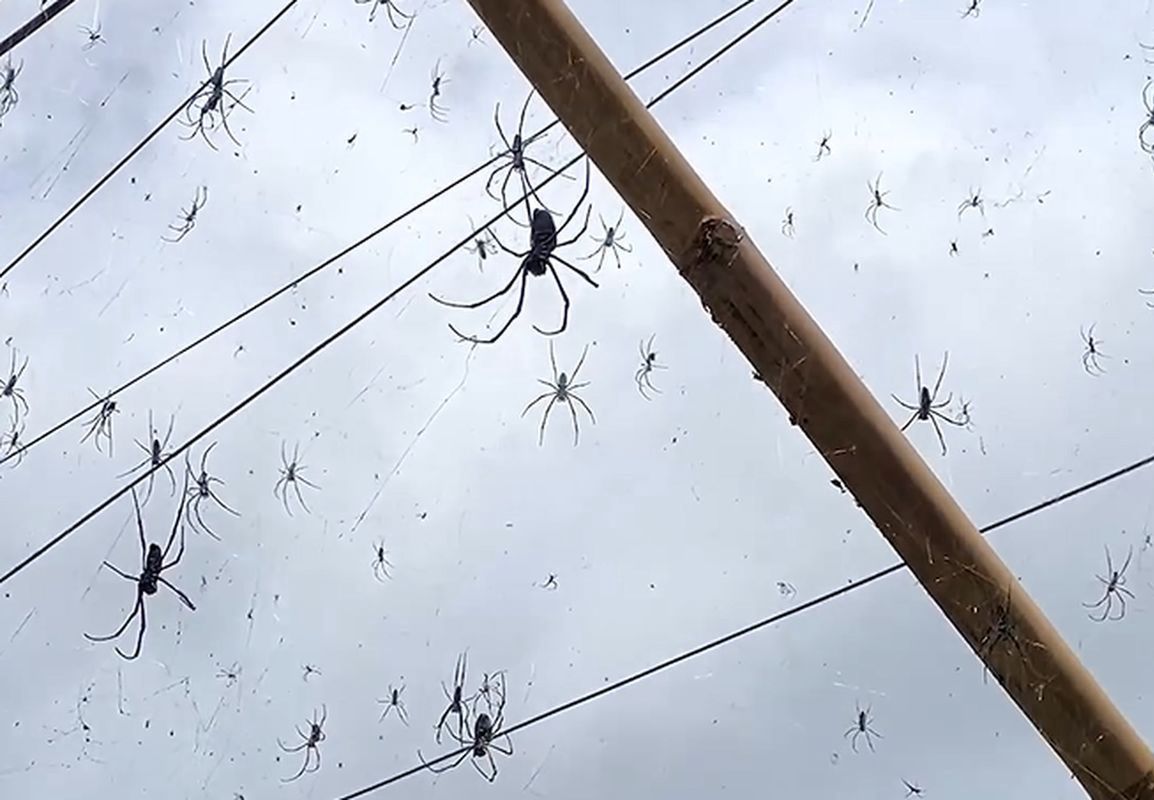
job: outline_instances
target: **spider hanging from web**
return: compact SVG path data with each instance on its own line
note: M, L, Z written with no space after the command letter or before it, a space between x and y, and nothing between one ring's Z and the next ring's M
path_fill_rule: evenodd
M527 208L530 195L542 207L549 210L545 203L541 200L527 175L527 164L549 170L548 166L526 154L526 149L532 144L545 136L547 131L543 130L525 139L523 132L526 114L534 93L530 92L521 110L516 131L511 139L506 136L500 121L500 102L495 105L494 122L505 149L495 157L499 160L508 159L492 170L486 184L486 193L496 201L501 202L506 209L511 209L513 205L507 200L507 186L515 173L518 177ZM493 192L493 184L503 172L504 178L501 183L499 196ZM520 225L511 213L509 218Z
M300 462L299 449L299 444L294 445L292 460L287 459L286 442L281 443L281 454L282 466L280 470L281 475L274 486L273 493L280 500L289 516L293 515L289 502L289 486L293 489L299 504L307 513L312 513L305 502L300 488L301 484L316 489L321 488L301 475L305 468Z
M483 273L483 267L485 262L488 257L497 253L498 248L489 229L485 228L480 231L479 235L475 236L472 245L466 246L466 252L477 256L479 270ZM471 217L467 217L469 221L470 228L474 230L478 230L476 225Z
M659 389L651 383L651 372L656 369L666 369L665 365L657 364L657 354L653 349L653 343L656 334L652 334L647 343L643 340L638 344L642 362L635 374L635 381L642 396L647 400L651 399L646 392L651 391L657 393L662 393Z
M26 451L24 445L20 443L25 428L23 424L18 425L14 423L8 432L0 433L0 462L14 461L12 468L19 466L23 459Z
M23 62L15 66L10 55L7 61L0 71L0 121L19 103L20 96L15 84L23 68Z
M506 699L505 681L503 673L496 673L500 680L493 688L491 694L485 695L487 711L476 714L476 705L481 696L480 692L473 700L473 708L475 716L471 737L466 737L462 733L450 730L450 734L464 749L456 760L439 768L427 762L418 749L418 756L426 768L437 774L453 769L461 764L466 757L472 757L472 764L479 774L491 783L495 781L498 771L493 755L493 751L509 756L513 755L513 745L508 735L502 732L503 716ZM487 759L489 764L489 772L482 768L483 759ZM500 746L495 740L502 735L506 743ZM497 702L493 703L491 695L497 695Z
M309 722L309 730L306 734L299 726L295 726L296 731L302 740L302 744L291 748L286 746L278 737L277 743L284 752L291 753L305 751L305 758L299 771L289 778L281 779L283 783L294 782L306 773L316 772L321 766L321 756L318 745L326 739L323 727L327 718L327 708L322 704L322 711L319 721L315 711L312 718Z
M406 688L403 683L399 688L395 688L390 684L388 688L389 697L385 699L378 699L378 704L384 705L385 708L378 721L383 721L393 709L396 709L398 717L408 727L407 713L401 696Z
M965 200L960 203L958 207L958 215L959 221L965 212L972 208L977 209L984 218L984 202L979 190L975 190L971 188Z
M389 571L393 566L387 557L387 551L385 545L384 540L380 539L373 545L374 556L372 565L375 579L382 583L387 579L391 578Z
M962 11L961 18L964 19L970 17L976 18L980 16L980 4L981 0L970 0L969 6Z
M101 33L101 24L97 20L93 26L79 25L78 29L85 34L86 40L84 45L82 45L82 51L87 51L92 49L97 44L102 44L106 42Z
M914 413L900 428L903 432L915 421L930 421L935 429L941 446L942 454L946 455L947 449L938 420L957 427L965 427L969 422L968 416L960 420L946 415L940 410L952 404L952 393L943 401L935 402L948 364L948 351L943 359L942 368L931 392L921 381L919 357L915 356L915 372L918 391L918 401L916 405L910 404L891 394L892 398L900 405Z
M603 229L602 237L592 236L593 241L597 243L596 249L580 260L588 260L598 255L598 263L594 270L596 272L600 271L607 253L612 251L618 268L621 269L620 251L631 255L632 251L631 246L623 243L625 236L620 230L620 226L623 219L624 209L622 209L616 222L612 225L607 225L603 217L598 217Z
M119 412L117 401L113 399L111 392L102 397L96 394L92 389L88 388L89 392L101 406L94 417L83 424L87 427L87 431L81 440L81 445L90 438L92 438L98 452L102 452L100 442L103 437L107 442L109 449L109 457L113 456L113 415Z
M871 727L870 707L862 711L859 705L855 705L856 711L856 720L854 725L847 729L843 736L850 738L852 750L858 752L856 742L860 736L864 736L871 752L875 750L872 737L885 738Z
M555 329L547 330L534 325L535 331L546 336L556 336L567 328L570 300L553 262L559 263L578 275L595 288L599 285L585 272L560 256L556 251L576 243L587 231L591 207L586 210L584 222L576 235L566 241L558 241L558 235L574 221L589 192L589 166L587 160L584 189L573 209L560 226L556 226L549 211L539 208L531 212L530 249L524 252L517 252L506 246L494 232L493 237L500 249L521 261L509 282L502 288L490 295L472 303L460 303L445 300L430 293L431 299L443 305L456 308L475 309L494 301L511 291L519 280L520 286L517 304L513 313L492 337L482 338L462 334L451 322L449 327L461 340L479 344L490 344L497 341L520 315L523 309L527 279L530 275L539 277L549 273L553 278L563 301L562 323Z
M1099 360L1110 358L1100 350L1101 340L1095 338L1094 334L1095 324L1091 323L1088 330L1080 328L1080 334L1086 349L1081 357L1084 370L1087 374L1095 377L1104 374L1105 370Z
M457 718L457 730L455 738L459 740L468 724L468 704L472 698L465 698L464 694L467 675L467 652L463 652L458 656L454 670L453 689L451 693L442 680L441 686L446 698L449 702L441 716L435 728L435 738L438 745L441 740L442 731L451 714L455 714ZM454 734L451 722L449 728L450 734Z
M211 501L231 515L240 517L240 513L228 506L212 488L213 484L224 485L225 481L209 474L207 470L207 458L218 442L214 442L202 453L199 474L193 470L187 450L185 454L185 463L187 476L192 478L194 485L187 490L189 498L186 509L187 522L194 530L198 530L219 541L220 537L209 527L202 517L201 504L207 501Z
M150 444L147 445L139 440L134 440L136 445L147 454L145 459L129 470L116 476L122 478L131 475L141 469L149 469L147 489L143 503L147 504L153 489L155 475L159 469L163 468L169 477L171 485L171 492L176 492L176 481L174 473L167 463L168 455L165 451L169 444L172 434L175 420L174 416L170 417L170 424L162 441L158 436L158 430L154 427L152 411L149 411L148 419Z
M1154 127L1154 99L1151 99L1150 92L1151 86L1154 85L1154 81L1148 80L1142 91L1142 100L1146 111L1147 117L1141 125L1138 131L1138 138L1141 149L1148 154L1154 155L1154 140L1147 140L1146 135L1147 131Z
M447 124L448 119L447 114L448 108L437 103L437 99L441 97L443 85L450 82L445 73L441 71L440 60L438 59L431 74L431 87L428 105L431 117L436 121Z
M1094 576L1105 586L1104 594L1101 599L1094 603L1083 603L1084 607L1091 609L1090 618L1097 622L1102 622L1108 619L1114 621L1121 620L1126 614L1126 597L1134 599L1133 593L1125 587L1125 574L1133 555L1132 547L1128 552L1127 558L1120 569L1114 569L1108 547L1105 547L1108 578L1101 575ZM1114 603L1116 599L1118 606L1118 616L1113 615ZM1094 616L1093 609L1103 608L1100 616Z
M521 416L524 417L535 405L544 400L549 400L543 415L539 431L539 445L543 445L543 441L548 418L553 406L558 402L566 404L569 408L572 418L574 430L574 446L579 442L579 429L577 413L574 403L578 403L586 411L594 425L596 421L592 411L585 401L576 394L575 390L585 387L590 382L574 383L587 354L588 345L586 345L578 362L571 375L558 371L552 341L549 348L553 375L553 382L538 379L539 383L549 387L550 391L542 394L526 406Z
M393 28L397 30L404 30L407 24L416 17L415 13L405 13L396 5L395 0L354 0L358 4L372 3L372 7L369 16L369 23L373 22L378 11L383 5L389 21Z
M202 41L202 56L209 78L207 84L187 103L183 124L192 129L188 136L180 137L185 140L193 139L198 133L213 150L218 149L208 134L219 127L223 128L228 136L237 146L241 146L228 124L228 116L237 106L252 113L252 109L243 102L252 87L245 89L239 97L230 90L230 86L249 82L244 79L225 79L224 70L229 60L227 52L231 37L230 33L226 38L220 65L214 68L208 59L206 41ZM230 106L225 101L232 101Z
M824 156L833 154L830 144L832 136L832 131L823 132L823 135L818 144L816 155L813 160L816 162L821 160Z
M169 230L174 231L174 237L162 236L163 240L172 243L180 242L186 235L192 231L196 224L198 212L206 205L208 197L208 191L206 186L197 188L191 205L186 209L181 210L181 217L177 223L168 225Z
M871 194L871 201L865 212L866 219L882 234L886 236L886 232L880 226L878 222L878 213L883 208L897 211L901 210L886 202L884 198L891 192L887 191L884 192L880 190L882 174L879 172L877 179L872 182L866 182Z
M19 425L22 414L27 415L29 408L23 389L19 386L19 382L22 378L29 362L27 355L17 370L18 353L16 349L12 347L11 354L11 364L8 377L0 385L0 398L6 398L11 401L13 409L13 427Z

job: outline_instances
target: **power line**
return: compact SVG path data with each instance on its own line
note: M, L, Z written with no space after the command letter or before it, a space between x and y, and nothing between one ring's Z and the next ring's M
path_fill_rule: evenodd
M0 273L0 280L5 277L77 211L86 202L151 142L170 123L213 82L214 76L210 75L192 94L172 111L137 144L94 184L43 232L20 252ZM297 0L289 1L241 47L230 57L222 63L221 71L230 66L266 33L296 4Z
M457 250L469 244L473 238L498 221L513 207L527 198L527 193L418 271L339 329L324 339L256 390L154 465L107 498L0 576L1 585L30 565L132 489L176 458L330 345L368 318L403 291L428 274ZM714 63L733 46L733 41L739 41L792 4L795 0L785 0L748 29L692 69L672 85L679 88ZM579 154L541 182L540 186L545 186L585 157ZM667 89L646 104L651 108L669 95L671 89Z
M35 16L11 34L0 42L0 57L4 56L75 2L75 0L58 0L51 5L37 12Z
M706 643L683 652L624 678L561 704L503 730L501 734L511 734L663 671L697 656L868 585L906 568L905 562L900 562L873 573ZM1098 487L1154 462L1153 454L1128 465L996 521L980 529L981 533L986 534ZM423 771L427 764L435 765L459 755L472 748L466 747L449 753L338 798L338 800L353 800Z
M248 307L109 392L27 441L20 447L0 458L0 466L9 461L25 455L29 449L102 406L104 402L136 385L199 346L210 340L345 257L494 164L503 154L497 154L409 208L337 253L331 256ZM625 75L625 79L629 80L643 73L751 5L762 0L745 0L665 49ZM652 101L658 102L700 71L689 73ZM526 140L533 139L544 135L560 123L555 119ZM730 42L726 50L769 19L764 18L748 29L737 39ZM51 233L50 229L41 240Z

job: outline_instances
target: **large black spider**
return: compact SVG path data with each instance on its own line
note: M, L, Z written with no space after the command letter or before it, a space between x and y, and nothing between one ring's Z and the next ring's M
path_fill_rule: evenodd
M495 293L473 303L458 303L445 300L430 293L430 297L440 304L456 308L479 308L507 294L520 281L519 298L514 312L493 337L483 338L465 335L450 323L449 327L461 340L481 344L490 344L497 341L520 315L524 303L526 282L529 275L542 276L549 272L555 280L563 302L563 314L560 326L553 330L545 330L535 325L534 329L546 336L556 336L567 328L570 301L553 261L558 262L574 272L595 288L599 285L584 271L557 255L556 250L576 243L587 231L591 210L589 206L580 231L569 240L558 242L558 234L571 224L588 195L589 187L589 167L586 161L585 185L579 200L561 226L556 226L549 211L539 208L532 212L530 235L531 245L527 252L517 252L509 248L493 233L494 240L503 251L521 260L519 267L507 284Z
M500 164L492 171L486 184L486 192L495 200L499 201L507 209L511 207L507 197L507 185L515 172L518 176L527 210L530 194L539 205L548 210L546 204L541 200L527 175L527 164L549 169L545 164L526 155L525 151L528 146L545 136L546 132L542 130L528 138L523 138L523 129L527 110L533 96L531 91L521 110L516 131L511 140L504 133L500 120L500 103L495 104L494 122L505 148L496 158L508 160ZM492 187L494 182L503 171L504 175L500 190L500 197L493 193ZM517 221L510 213L510 219Z
M471 756L474 768L489 782L495 782L498 769L492 754L493 750L508 756L513 755L513 745L508 735L502 732L503 718L506 693L503 673L496 673L500 683L491 687L491 691L484 694L488 711L476 714L471 739L451 730L450 733L457 742L466 748L456 760L441 767L436 767L427 763L418 749L418 756L427 769L435 773L441 773L459 766L465 758ZM480 766L480 759L488 759L491 771L487 772ZM493 740L503 735L507 746L500 746ZM493 693L499 697L495 706L492 700ZM476 702L480 697L480 693L473 701L475 713Z
M185 593L162 576L163 572L176 566L183 556L185 541L181 523L187 492L183 492L168 541L163 549L156 543L146 543L139 502L134 486L131 491L141 550L142 568L139 576L130 575L107 561L102 564L124 579L137 583L136 599L132 612L115 632L106 636L95 636L85 633L85 638L95 642L109 641L118 638L139 614L140 625L134 649L131 654L126 654L117 646L116 651L123 659L132 660L139 656L147 625L144 596L156 594L160 583L170 589L191 610L195 611L195 606ZM179 547L174 560L165 562L179 531L180 537ZM187 477L184 485L187 490Z
M192 129L189 135L181 138L189 141L199 133L211 148L217 151L217 147L207 134L220 126L237 146L241 146L229 127L227 120L228 114L238 106L252 113L252 109L243 103L243 99L252 88L247 89L238 97L227 87L240 83L249 83L243 79L225 80L224 74L225 66L228 61L227 51L231 37L230 33L226 40L222 54L221 64L214 68L207 57L206 42L202 42L202 57L209 76L208 84L190 100L185 109L186 117L184 124ZM226 107L225 102L226 98L232 101L232 105ZM219 122L215 121L219 114Z

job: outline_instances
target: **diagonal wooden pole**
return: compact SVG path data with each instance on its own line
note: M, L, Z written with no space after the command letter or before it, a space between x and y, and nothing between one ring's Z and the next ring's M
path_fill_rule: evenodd
M727 333L844 483L938 606L1094 799L1154 800L1154 756L988 544L723 205L712 194L561 0L468 0L503 47L659 243L717 323Z

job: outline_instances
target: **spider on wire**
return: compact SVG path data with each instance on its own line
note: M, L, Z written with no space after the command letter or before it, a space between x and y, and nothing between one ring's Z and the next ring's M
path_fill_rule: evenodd
M652 334L647 343L643 340L638 344L642 362L635 374L635 381L641 394L645 399L650 400L647 390L657 393L662 393L659 389L651 383L651 372L656 369L666 369L665 365L657 364L657 354L652 347L656 334Z
M387 557L387 552L384 541L385 540L381 539L374 544L373 549L374 553L373 566L374 577L382 583L387 579L391 578L389 571L393 566Z
M404 30L407 23L415 18L415 13L405 13L398 8L394 0L355 0L356 3L363 5L367 3L372 3L372 7L369 15L369 22L372 23L375 19L377 12L383 5L390 23L395 30ZM398 18L403 21L398 22Z
M599 221L603 228L603 233L602 237L592 236L592 240L597 243L596 249L580 260L588 260L598 255L598 264L593 271L600 272L607 252L613 252L617 267L621 269L621 262L619 252L632 253L632 247L623 243L625 236L619 229L624 215L624 209L622 209L618 219L613 225L606 225L604 218L599 214Z
M451 82L441 70L440 60L438 58L431 73L431 86L428 104L430 115L434 120L446 124L448 120L447 114L448 108L437 103L437 99L441 97L443 84Z
M497 704L493 704L491 696L485 696L487 711L476 714L471 737L466 737L450 729L450 733L457 742L465 748L456 760L441 767L437 767L427 763L418 749L418 756L426 768L435 773L442 773L460 765L466 757L471 757L474 768L489 782L494 782L499 771L493 756L493 751L509 756L513 755L513 745L508 735L502 732L503 718L506 696L505 683L503 673L498 673L500 680L499 686L494 686L492 693L498 696ZM481 767L482 760L488 758L489 769L488 773ZM504 735L505 745L499 745L494 740ZM480 696L474 699L474 713Z
M577 413L574 405L574 401L584 409L595 425L596 421L592 411L585 401L576 394L575 390L585 387L590 382L573 383L587 355L588 345L586 345L578 362L571 375L558 371L552 342L549 343L550 357L553 373L553 381L538 379L539 383L549 387L550 391L542 394L526 406L521 416L524 417L530 409L543 400L549 400L543 415L539 431L539 445L543 445L543 441L548 418L555 403L562 402L570 408L574 430L574 447L579 443L579 429Z
M1081 327L1080 334L1086 349L1082 356L1082 364L1085 372L1092 376L1099 376L1105 373L1105 369L1101 366L1100 359L1110 358L1100 350L1101 340L1095 338L1094 333L1095 323L1091 323L1088 330Z
M291 486L300 505L307 514L311 512L304 500L300 487L300 483L317 490L321 488L300 475L307 468L300 464L299 444L294 445L293 453L291 461L287 458L286 443L282 441L281 448L281 454L282 466L280 470L281 475L274 486L273 493L281 502L289 516L293 516L289 503L289 487Z
M97 395L92 389L88 388L89 392L95 400L100 403L100 407L95 416L83 424L87 427L87 431L81 440L81 445L90 438L93 438L97 451L102 452L100 441L105 438L109 447L109 456L113 457L113 415L119 412L117 401L113 399L111 392L104 396Z
M136 445L147 454L145 459L129 470L116 476L118 478L126 477L143 468L149 470L147 489L143 503L147 504L153 489L154 479L158 469L163 468L169 477L171 485L171 492L176 492L176 482L174 473L167 463L167 455L165 451L169 444L173 430L175 417L170 417L170 424L163 440L158 438L158 430L154 427L152 411L148 413L150 445L146 445L138 440L134 440Z
M11 363L8 377L0 385L0 398L6 398L11 401L13 408L13 427L19 425L21 414L27 415L29 407L24 394L24 390L18 385L28 365L29 359L26 355L18 370L17 368L18 354L16 348L11 349Z
M884 192L880 190L882 174L880 171L877 178L874 182L866 182L871 194L871 200L865 212L865 217L881 234L886 235L886 233L880 226L878 222L878 214L881 209L885 208L896 211L901 210L886 202L884 198L891 192L887 191Z
M207 187L197 187L193 202L188 209L181 209L182 216L176 224L169 224L167 228L175 233L174 237L162 236L163 240L172 243L180 242L195 226L198 213L207 203L208 195Z
M508 159L504 163L498 164L490 174L486 184L486 193L509 210L514 204L509 203L507 196L507 187L513 175L517 174L526 204L530 195L542 207L549 210L545 203L541 200L527 175L527 164L550 170L548 166L526 154L526 149L532 144L546 135L546 131L542 130L528 138L524 138L523 133L526 113L534 93L530 92L521 110L516 131L511 140L505 135L500 120L500 102L495 105L494 122L505 149L495 157L499 160ZM493 184L503 172L504 174L500 189L500 198L493 191ZM509 218L520 225L511 213Z
M378 704L384 705L385 708L378 721L383 721L393 709L396 709L398 717L408 727L407 713L401 697L406 687L403 683L399 688L395 688L390 684L388 688L389 697L385 699L378 699Z
M1089 615L1092 620L1102 622L1108 619L1114 621L1121 620L1126 614L1126 597L1134 599L1133 593L1125 587L1125 573L1130 563L1133 553L1132 547L1128 552L1127 557L1120 570L1114 569L1108 547L1105 547L1108 578L1098 575L1094 576L1105 586L1103 597L1093 604L1083 603L1083 606L1091 610ZM1118 616L1112 615L1115 599L1118 603ZM1103 608L1101 616L1095 616L1092 609Z
M277 743L285 753L293 753L305 750L305 758L299 771L289 778L281 779L283 783L293 782L305 774L315 772L321 768L321 757L318 745L326 739L323 727L327 718L327 707L322 704L322 713L319 721L314 709L313 717L309 722L309 730L307 734L298 726L294 726L296 731L302 740L301 744L295 747L289 748L277 737Z
M523 308L527 278L531 275L539 277L551 273L563 301L563 314L559 328L546 330L534 325L535 331L546 336L556 336L567 328L570 300L553 262L558 262L578 275L595 288L599 285L585 272L557 254L557 250L571 245L580 240L587 230L591 208L587 209L584 222L575 236L565 241L558 241L558 235L572 223L588 195L589 187L589 166L587 160L584 189L573 209L560 226L556 227L550 212L539 207L531 214L530 249L524 252L517 252L509 248L493 233L494 239L501 250L521 260L517 270L505 286L492 294L472 303L460 303L445 300L430 293L430 297L436 302L449 307L471 309L479 308L507 294L520 282L519 296L514 312L493 336L484 339L465 335L450 323L449 327L461 340L479 344L490 344L497 341L520 315Z
M915 372L918 395L917 405L909 404L891 393L891 397L904 408L913 412L910 418L899 429L904 432L913 422L930 420L938 436L943 456L948 452L938 420L957 427L965 427L969 419L959 420L945 414L940 410L950 405L952 401L952 392L944 401L935 402L948 364L948 351L944 357L941 370L932 391L922 384L920 373L920 359L915 355Z
M155 595L161 583L171 590L189 610L195 611L195 606L186 594L165 578L162 573L178 565L184 553L185 542L182 521L186 496L183 491L169 538L163 550L158 543L147 543L138 499L135 487L131 487L131 491L141 550L142 566L139 576L129 575L106 560L103 565L121 577L136 584L136 600L132 611L117 630L106 636L95 636L85 633L85 638L95 642L111 641L120 637L139 614L140 622L134 650L129 655L116 646L116 653L126 660L133 660L139 656L147 625L145 596ZM179 546L173 561L165 562L179 532ZM187 491L187 477L184 485Z
M16 107L19 102L20 96L15 83L23 68L23 61L15 66L10 55L7 61L0 71L0 120Z
M203 519L200 507L203 502L211 500L229 514L240 517L240 513L228 506L213 490L212 484L226 485L223 480L208 474L206 465L209 455L218 442L213 442L202 454L199 474L193 470L187 450L185 454L186 475L194 480L194 485L188 489L189 501L186 508L186 517L188 524L195 530L200 531L220 542L220 538Z
M252 109L242 101L252 89L247 87L239 97L230 90L229 86L250 82L244 79L225 79L224 72L228 59L227 52L231 37L230 33L226 38L220 65L214 68L208 59L206 41L202 41L202 58L209 77L208 83L187 104L183 124L192 129L189 135L181 138L190 140L199 134L213 150L218 149L208 134L221 126L237 147L241 146L228 124L228 115L238 106L252 113ZM231 106L225 103L231 100Z
M846 730L843 736L850 738L852 750L858 752L856 743L859 737L864 735L871 752L875 751L872 737L885 738L871 727L870 706L863 710L855 703L856 713L856 722Z

